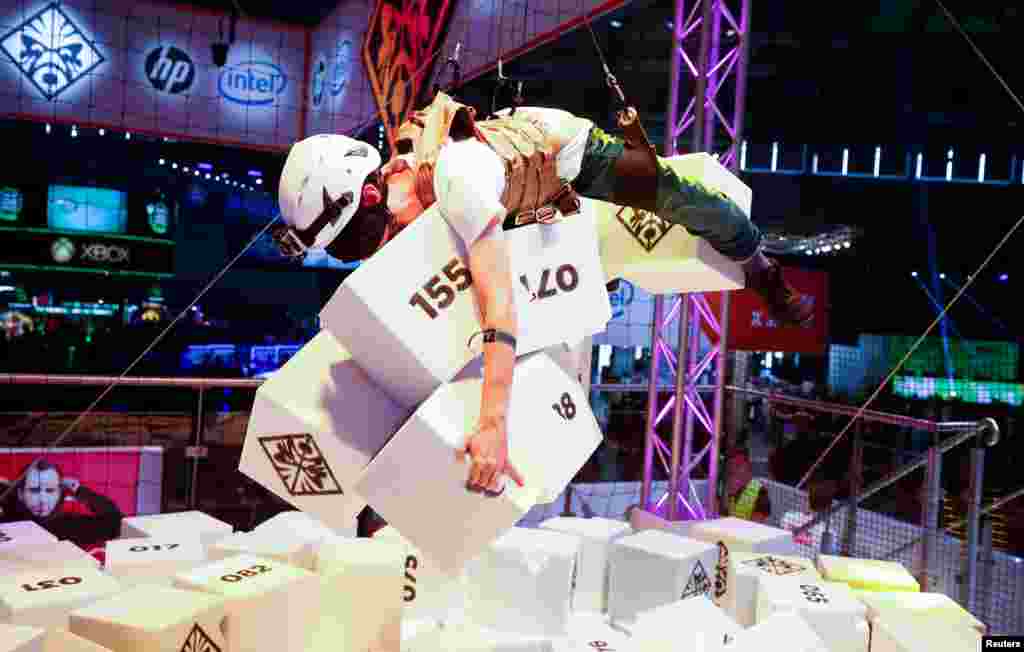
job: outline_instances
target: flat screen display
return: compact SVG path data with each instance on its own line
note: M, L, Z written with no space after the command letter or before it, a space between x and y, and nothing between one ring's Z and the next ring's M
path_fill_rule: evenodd
M128 204L126 192L109 189L80 186L51 185L48 192L47 205L47 226L54 230L118 234L126 232L128 219Z

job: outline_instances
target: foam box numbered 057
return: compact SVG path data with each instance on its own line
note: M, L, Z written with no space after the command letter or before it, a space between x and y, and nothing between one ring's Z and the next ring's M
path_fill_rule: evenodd
M241 457L240 471L273 493L336 531L349 530L366 502L352 491L353 483L373 456L403 422L409 411L398 406L366 373L330 332L321 331L260 387L256 394Z
M448 575L455 577L464 565L523 517L542 495L558 495L601 442L600 430L579 385L544 354L534 354L517 360L506 422L509 458L525 479L524 488L506 480L504 492L495 498L466 490L469 464L455 457L478 422L482 379L472 376L442 386L423 404L367 467L355 488L389 524Z
M347 278L320 313L323 328L334 335L351 353L353 358L392 398L405 407L416 407L443 383L450 380L480 353L480 341L471 349L466 342L481 328L466 247L435 208L431 208ZM560 343L575 341L604 330L612 314L600 260L592 210L587 203L581 213L551 225L534 225L509 231L505 235L508 244L518 329L517 354L524 355Z

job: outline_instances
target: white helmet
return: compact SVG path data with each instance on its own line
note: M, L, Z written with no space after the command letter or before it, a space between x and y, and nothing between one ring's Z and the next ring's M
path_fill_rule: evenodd
M297 142L290 150L280 178L279 191L279 203L282 219L287 226L286 232L275 236L283 249L290 249L293 255L311 248L326 249L352 220L363 200L363 188L371 174L381 166L381 155L375 148L363 142L341 135L317 135Z

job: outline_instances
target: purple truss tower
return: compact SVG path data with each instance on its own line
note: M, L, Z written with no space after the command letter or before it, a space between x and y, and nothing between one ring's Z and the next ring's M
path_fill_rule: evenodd
M717 489L719 442L722 426L727 355L729 294L722 292L721 313L715 316L703 294L680 295L667 302L664 295L655 298L652 322L652 353L648 392L648 405L641 500L641 508L672 520L712 518L718 514ZM730 170L737 172L742 135L749 49L750 0L675 0L670 88L666 124L665 156L676 155L679 139L689 131L692 136L692 151L715 153ZM656 452L669 476L668 492L659 497L652 496L653 461ZM666 364L676 379L671 398L660 406L658 381L660 364ZM711 409L695 388L697 381L714 364L714 390ZM700 498L690 484L691 474L708 458L708 480L704 496ZM666 445L656 428L671 409L673 415L671 444ZM695 420L711 437L701 450L695 450ZM678 341L674 349L664 336L673 320L679 318ZM712 348L702 356L698 356L702 334L708 334ZM691 97L684 108L684 94Z

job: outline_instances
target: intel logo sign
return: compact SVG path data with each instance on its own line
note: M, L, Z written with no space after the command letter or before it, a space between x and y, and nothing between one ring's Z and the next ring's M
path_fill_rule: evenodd
M276 96L283 92L287 83L287 78L281 68L273 63L251 61L225 67L219 76L218 87L220 95L229 101L250 106L271 104Z

